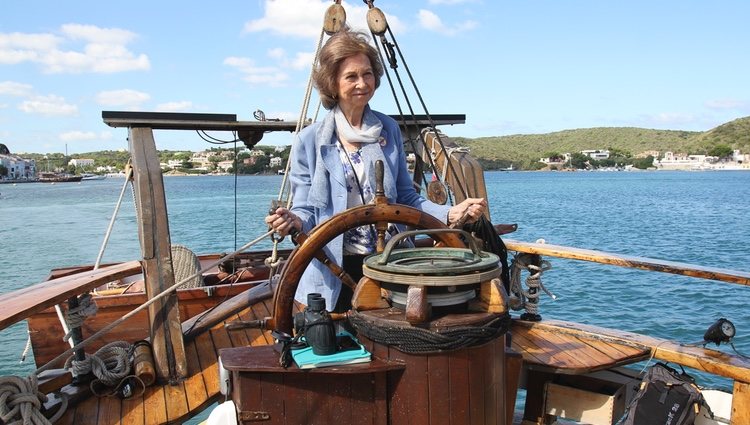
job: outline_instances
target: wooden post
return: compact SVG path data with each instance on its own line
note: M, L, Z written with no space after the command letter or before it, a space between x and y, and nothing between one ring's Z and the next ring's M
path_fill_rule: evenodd
M146 295L151 299L175 283L171 254L171 247L166 202L160 164L154 141L152 129L147 127L130 127L129 132L129 142L134 173L135 199L139 225L138 229L141 246L145 279ZM154 303L148 308L150 333L157 375L157 379L176 384L187 378L188 371L179 315L177 296L173 294L159 302Z
M735 380L733 388L732 406L730 424L735 425L746 424L750 423L750 413L748 407L750 404L750 384Z

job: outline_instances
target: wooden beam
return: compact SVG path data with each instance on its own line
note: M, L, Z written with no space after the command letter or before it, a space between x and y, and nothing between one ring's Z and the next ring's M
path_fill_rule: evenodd
M553 257L586 261L637 269L662 272L720 281L750 286L750 273L746 272L727 269L698 266L686 263L677 262L634 256L623 255L551 244L531 243L508 239L503 239L508 250L513 251Z
M733 392L731 414L730 424L735 425L750 424L750 409L747 408L750 404L750 383L735 381L733 387Z
M0 295L0 330L63 302L72 296L78 295L92 290L104 284L121 279L141 271L141 263L136 260L106 267L53 279Z
M129 138L134 174L135 201L138 218L138 229L142 252L146 292L148 299L152 298L175 284L171 253L171 247L166 202L159 158L155 145L152 129L147 127L130 128ZM167 380L172 383L177 383L188 377L188 371L176 293L172 294L148 307L151 339L158 379L162 381Z

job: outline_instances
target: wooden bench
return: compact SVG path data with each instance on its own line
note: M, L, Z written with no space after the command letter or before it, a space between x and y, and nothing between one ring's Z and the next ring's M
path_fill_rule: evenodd
M750 359L700 346L689 345L634 333L556 320L545 320L538 322L514 320L511 327L512 348L522 355L527 376L526 383L527 397L523 423L544 423L544 387L557 375L580 375L634 363L651 358L658 360L675 363L734 380L732 424L750 423L750 417L743 416L746 409L742 407L750 402Z
M512 349L522 354L526 375L525 384L527 392L524 414L524 423L545 423L545 394L547 385L554 380L556 374L571 375L582 375L633 363L647 359L650 355L650 349L596 338L591 334L564 332L557 326L550 325L546 322L534 322L514 320L511 329Z

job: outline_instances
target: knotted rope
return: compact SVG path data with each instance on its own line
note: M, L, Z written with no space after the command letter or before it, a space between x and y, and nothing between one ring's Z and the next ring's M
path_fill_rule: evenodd
M511 322L509 314L502 315L481 326L463 326L442 330L434 331L417 327L375 323L356 312L348 318L357 331L371 340L397 349L405 353L413 354L417 353L424 354L442 352L480 345L490 341L504 334L508 331Z
M511 268L511 291L509 303L510 307L515 310L525 309L528 314L537 315L539 310L539 303L540 289L554 300L558 297L545 288L541 279L543 273L551 268L551 264L545 260L541 260L538 265L532 264L530 260L534 257L530 254L520 253L514 256ZM524 290L521 284L521 273L524 269L528 271L529 275L526 280L526 285L529 290Z
M281 263L281 259L278 254L278 247L279 243L283 240L283 237L280 238L272 234L271 239L273 242L273 246L271 256L265 259L264 263L269 269L269 276L274 276L278 268Z
M108 386L115 386L124 378L129 375L131 369L130 360L133 350L132 344L124 341L114 341L104 346L98 350L92 355L86 354L84 360L81 361L75 360L72 355L65 363L64 369L72 369L76 376L92 373L99 381Z
M61 406L52 418L45 417L41 412L42 404L47 401L47 396L38 391L37 380L36 375L31 375L26 378L14 376L0 377L0 422L9 425L50 425L58 420L66 410L67 404L67 397L62 397Z
M76 307L68 309L66 316L66 322L69 330L62 339L67 342L71 337L74 329L81 327L86 318L95 315L98 309L96 303L94 302L90 293L85 293L79 297L79 305Z

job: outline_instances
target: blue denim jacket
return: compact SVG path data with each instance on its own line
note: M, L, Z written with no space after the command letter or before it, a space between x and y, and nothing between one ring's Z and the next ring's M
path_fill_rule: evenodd
M346 209L347 195L344 172L336 146L337 142L333 113L329 112L324 119L306 128L299 133L299 139L293 143L289 178L292 192L292 211L302 220L304 233L309 233L312 228ZM383 125L381 143L363 144L361 155L371 176L374 176L374 164L377 159L384 160L384 190L389 202L412 206L446 222L449 206L432 203L415 192L407 166L400 129L393 118L368 109L365 113L374 113ZM340 293L341 283L322 263L314 259L301 277L295 299L304 304L308 293L319 292L326 300L326 305L329 310L333 309ZM339 235L323 249L330 258L341 266L343 258L343 236ZM369 181L375 185L374 178Z

